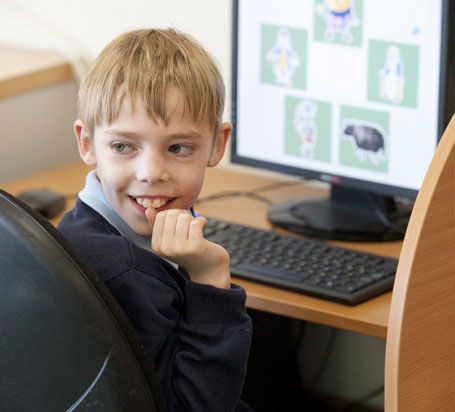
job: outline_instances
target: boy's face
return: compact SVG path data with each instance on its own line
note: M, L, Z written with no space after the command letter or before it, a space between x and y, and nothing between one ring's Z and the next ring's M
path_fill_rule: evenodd
M183 116L183 100L179 92L173 91L168 94L167 108L171 114L167 127L160 119L157 124L148 117L141 101L137 100L132 112L129 100L125 99L121 107L118 118L111 123L96 127L91 137L83 122L79 120L74 123L81 157L88 165L95 166L105 195L115 212L137 233L144 236L151 236L152 230L145 217L145 209L142 205L144 199L150 199L158 211L175 208L188 210L193 204L200 192L206 167L216 166L222 157L232 128L228 123L223 124L220 132L214 139L212 127L205 122L195 123L190 116Z

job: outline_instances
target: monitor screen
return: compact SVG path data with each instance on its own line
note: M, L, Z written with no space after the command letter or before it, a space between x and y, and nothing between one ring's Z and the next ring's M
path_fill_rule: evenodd
M354 190L346 193L344 214L351 209L349 202L363 191L369 192L363 210L372 209L373 196L416 197L442 132L448 121L447 80L449 49L449 22L455 23L448 1L440 0L279 0L237 0L234 5L232 118L234 129L232 144L232 162L325 181L331 184L336 198L343 198L342 188ZM315 218L333 233L318 234L325 237L347 239L339 230L321 216ZM378 200L379 212L387 219L389 203ZM326 214L333 215L334 198ZM296 220L291 228L299 230ZM299 215L296 208L290 214ZM303 222L312 218L303 216ZM362 229L353 227L354 232Z

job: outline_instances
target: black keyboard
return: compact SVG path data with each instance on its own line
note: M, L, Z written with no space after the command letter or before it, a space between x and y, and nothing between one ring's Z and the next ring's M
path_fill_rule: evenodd
M385 292L392 290L398 260L326 244L321 241L287 235L208 218L209 223L204 230L205 238L226 248L231 257L231 275L264 283L329 300L351 305L357 304Z

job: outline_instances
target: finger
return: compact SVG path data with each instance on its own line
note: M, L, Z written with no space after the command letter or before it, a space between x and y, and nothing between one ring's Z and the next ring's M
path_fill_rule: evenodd
M152 234L152 250L159 251L160 247L161 249L161 244L162 240L165 221L166 216L165 212L160 212L156 214L155 215L154 224Z
M166 213L162 235L162 247L167 250L172 250L175 241L176 227L178 219L180 214L185 213L183 210L175 209L171 209L164 212Z
M150 207L146 209L145 214L147 220L149 224L153 229L154 227L155 219L157 215L157 213L156 209Z
M179 237L178 238L186 241L188 238L190 225L193 218L190 214L186 213L181 213L178 217L176 225L176 237Z
M191 221L188 238L191 241L200 241L203 236L203 230L204 228L208 223L207 219L203 217L197 217Z

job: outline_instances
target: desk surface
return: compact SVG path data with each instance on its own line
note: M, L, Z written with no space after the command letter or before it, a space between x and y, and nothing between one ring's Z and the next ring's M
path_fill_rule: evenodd
M382 338L386 337L391 295L387 293L353 307L347 306L236 278L235 282L245 288L248 296L247 303L249 307L273 313L353 331ZM14 195L25 189L45 187L73 197L67 204L66 210L71 209L78 191L83 187L86 173L89 169L82 162L78 161L67 165L39 173L10 182L0 183L0 187ZM272 228L266 217L267 205L247 197L233 197L204 202L197 206L197 210L202 214L238 223L268 229ZM218 192L238 190L250 190L279 181L275 178L260 176L219 168L207 169L206 179L201 194L201 198ZM320 187L303 182L292 186L284 185L277 189L261 193L272 200L285 200L297 197L321 197L326 195L326 191ZM334 244L368 252L376 253L395 258L399 257L402 242L358 243L332 242ZM51 220L55 225L61 216Z

